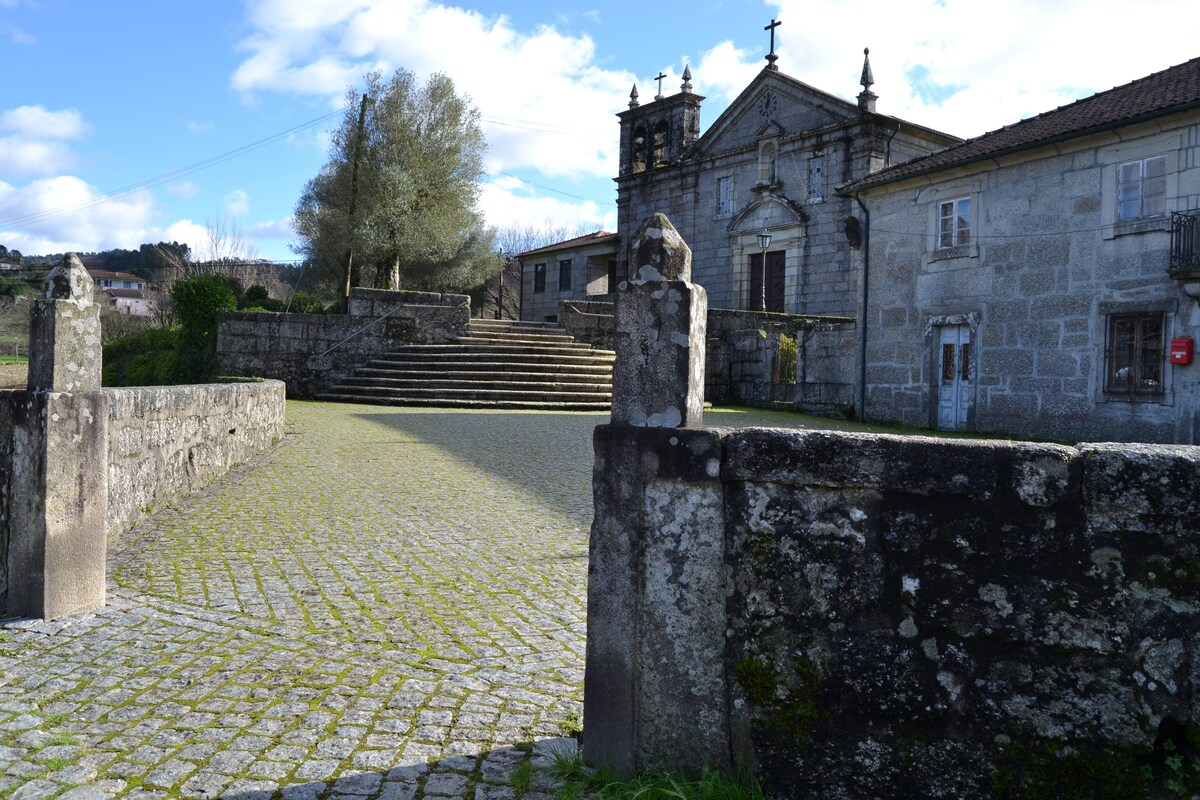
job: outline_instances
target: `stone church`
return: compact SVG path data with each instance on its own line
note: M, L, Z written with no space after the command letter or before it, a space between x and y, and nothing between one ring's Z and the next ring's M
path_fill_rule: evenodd
M626 111L620 113L620 169L618 178L617 274L628 275L628 244L642 221L654 212L664 212L693 249L693 280L706 288L711 308L857 317L861 311L861 236L854 199L835 195L835 188L891 165L944 148L960 139L907 121L877 113L869 55L864 60L857 105L782 73L772 48L766 66L701 136L700 116L703 97L693 92L690 68L685 70L680 91L667 97L660 93L650 102L640 103L636 85Z

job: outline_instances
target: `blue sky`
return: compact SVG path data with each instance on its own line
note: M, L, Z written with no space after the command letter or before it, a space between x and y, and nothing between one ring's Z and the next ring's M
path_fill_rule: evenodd
M325 133L334 126L346 89L372 68L406 67L422 75L443 70L478 104L490 143L482 207L491 225L576 230L614 227L617 114L636 80L644 102L655 94L653 75L665 70L664 92L677 92L684 64L691 64L695 91L706 96L702 119L710 124L765 63L767 22L778 17L779 67L792 76L850 100L857 94L863 46L870 46L880 111L968 137L1200 55L1200 40L1176 21L1194 16L1193 4L1176 0L1061 2L938 0L725 0L584 3L480 2L456 5L414 0L225 0L162 2L121 0L0 0L0 244L31 253L130 247L163 239L184 241L203 252L206 221L218 215L237 224L260 257L291 260L289 218L304 184L326 160ZM245 154L189 171L184 169L257 143Z

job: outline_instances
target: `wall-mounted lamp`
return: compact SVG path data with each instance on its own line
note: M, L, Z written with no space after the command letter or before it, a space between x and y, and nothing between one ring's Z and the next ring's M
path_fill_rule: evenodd
M758 242L760 249L765 252L770 245L771 244L772 234L764 228L757 235Z

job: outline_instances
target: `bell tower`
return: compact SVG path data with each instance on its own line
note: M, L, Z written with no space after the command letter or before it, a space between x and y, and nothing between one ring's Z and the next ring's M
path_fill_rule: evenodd
M632 88L628 110L617 115L620 120L620 158L619 177L651 172L679 162L699 136L701 102L704 98L692 92L690 67L685 67L680 93L665 98L661 93L662 80L667 76L661 73L657 76L659 91L652 102L644 105L639 104L637 85Z

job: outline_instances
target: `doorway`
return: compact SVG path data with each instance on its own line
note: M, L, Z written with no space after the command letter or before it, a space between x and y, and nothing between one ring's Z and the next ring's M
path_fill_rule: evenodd
M935 359L937 368L937 430L968 430L968 415L973 395L973 376L969 325L945 325L937 327Z
M747 306L747 310L761 310L780 313L785 312L786 264L785 251L779 250L765 253L755 253L750 255L750 288ZM766 266L765 273L766 284L764 293L764 257Z

